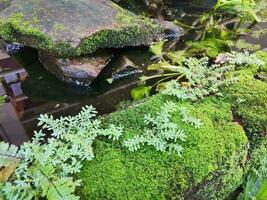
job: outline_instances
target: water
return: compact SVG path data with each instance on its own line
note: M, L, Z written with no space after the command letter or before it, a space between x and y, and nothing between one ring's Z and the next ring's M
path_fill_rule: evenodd
M0 107L0 139L16 145L19 145L28 140L32 137L34 130L37 130L37 119L40 114L50 114L56 117L77 114L84 105L93 105L101 115L115 111L118 104L122 101L130 100L130 90L138 84L138 77L142 74L148 74L145 68L150 62L152 56L146 47L128 48L116 50L116 55L112 62L101 73L100 77L96 79L91 88L82 88L64 83L60 81L43 67L38 60L37 53L35 50L26 48L12 57L0 53L0 95L8 95L7 102ZM123 6L135 12L141 11L146 13L147 16L166 20L170 20L178 17L185 16L186 20L191 22L202 12L208 9L212 5L209 0L201 1L201 3L190 3L186 0L172 1L166 4L161 5L156 9L140 6L136 7L122 2ZM267 37L266 34L257 39L250 36L243 36L247 41L262 45L262 49L267 49ZM267 23L261 23L250 28L257 30L267 27ZM179 48L184 45L181 41L175 48ZM114 80L111 85L107 80L111 78ZM189 34L183 38L193 37ZM121 75L129 75L122 79Z
M7 95L7 102L0 107L0 136L3 140L13 144L19 145L28 140L32 137L33 133L37 128L37 119L40 114L50 114L56 117L69 115L73 115L79 112L81 108L86 105L92 105L97 108L99 114L106 114L115 111L118 104L122 101L130 99L130 90L135 87L138 81L138 75L142 72L144 67L151 56L147 48L122 49L113 61L95 82L91 88L82 88L64 83L60 81L43 67L38 61L37 56L37 52L31 49L25 49L14 57L9 57L4 54L0 54L0 75L1 79L0 86L0 95ZM125 78L120 78L120 80L115 80L119 73L116 71L122 71L124 76L129 75ZM112 77L115 79L111 85L105 80Z

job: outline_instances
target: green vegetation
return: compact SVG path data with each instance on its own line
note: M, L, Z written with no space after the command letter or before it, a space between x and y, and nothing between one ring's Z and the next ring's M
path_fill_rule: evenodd
M41 131L36 132L31 142L25 143L19 149L12 145L10 146L4 143L0 143L0 176L0 198L11 200L18 200L42 198L46 197L49 200L75 200L80 198L74 194L75 188L80 185L81 181L77 178L73 178L74 174L79 173L85 160L93 160L94 156L92 145L97 136L105 136L115 141L121 136L122 132L121 127L110 124L107 128L101 128L101 120L94 119L97 113L93 107L88 106L83 108L79 114L73 117L62 117L59 119L55 119L51 116L43 115L40 117L38 125L41 127ZM46 142L44 130L49 130L51 134Z
M183 148L179 143L181 141L185 141L186 135L184 131L178 128L176 124L171 121L171 114L177 110L176 104L168 100L161 108L160 112L156 113L155 117L148 114L144 116L144 121L146 125L150 127L145 129L141 135L136 135L132 138L124 142L124 146L128 148L131 152L140 149L141 145L147 144L151 146L154 146L157 151L173 153L173 152L179 155L181 155Z
M233 85L229 87L225 88L224 93L227 99L232 102L233 110L237 117L239 118L249 134L253 135L257 134L265 137L267 129L267 114L266 110L267 106L267 83L263 81L254 78L260 70L260 68L254 67L249 68L241 70L233 73L238 76L239 81Z
M0 107L2 103L3 104L5 102L6 98L6 96L0 96Z
M85 107L77 116L55 119L44 114L40 118L40 131L35 133L33 140L25 144L20 149L0 142L0 197L9 200L43 198L50 200L102 199L212 199L229 199L233 192L243 183L244 190L238 199L243 200L256 198L260 200L266 198L267 179L266 158L267 93L266 80L262 75L267 73L267 53L262 51L252 54L245 52L220 53L229 50L232 39L238 35L238 30L232 31L224 29L218 32L216 11L221 8L232 14L239 10L240 23L247 19L259 22L259 17L251 10L256 4L251 0L219 0L210 13L202 16L199 23L205 26L201 28L201 40L188 43L189 49L175 52L164 52L164 41L151 47L151 51L162 60L158 63L152 64L148 69L161 71L159 75L141 77L142 83L155 78L163 78L151 86L142 85L131 92L136 101L148 96L154 86L161 92L141 102L136 102L127 108L103 117L96 118L97 111L91 107ZM124 37L120 38L116 37L117 33L105 30L83 41L75 52L79 54L98 48L109 42L123 45L133 34L136 38L142 30L143 26L136 23L132 30L127 29ZM4 28L1 33L8 33L14 24L13 19L10 26L0 24ZM123 16L122 23L131 23L131 19ZM50 132L51 138L45 139L45 130ZM191 57L202 52L204 57ZM113 42L106 39L113 37ZM34 30L28 28L29 34Z
M266 137L265 139L259 140L255 146L254 146L251 154L251 158L252 158L247 165L247 172L248 176L246 176L245 181L243 185L244 189L244 192L240 194L238 200L245 200L256 199L263 200L267 198L267 193L266 195L267 189L267 167L266 169L267 163L267 151L266 147L267 143Z
M130 152L126 149L122 148L118 143L112 144L102 141L96 142L96 159L85 164L81 174L79 176L83 177L83 186L80 191L83 199L100 199L104 198L113 199L147 199L182 198L188 193L193 196L194 192L189 190L195 187L199 198L212 195L215 198L227 197L241 182L242 174L242 166L244 166L247 149L247 139L241 127L233 122L230 107L230 105L214 98L208 98L201 102L194 103L175 101L174 98L161 95L155 95L145 102L131 107L126 110L114 113L107 117L104 123L124 124L125 128L125 133L120 141L124 141L138 134L142 135L147 126L143 119L146 114L154 116L161 110L161 106L167 101L174 101L178 108L182 106L187 108L193 116L201 119L203 125L198 129L184 122L179 110L172 113L172 121L178 127L186 132L187 137L185 141L180 143L184 149L181 157L175 153L171 154L157 151L152 147L146 145L134 152ZM232 170L234 177L229 176L217 177L217 173L226 173L227 169ZM217 184L208 185L204 182L217 182Z

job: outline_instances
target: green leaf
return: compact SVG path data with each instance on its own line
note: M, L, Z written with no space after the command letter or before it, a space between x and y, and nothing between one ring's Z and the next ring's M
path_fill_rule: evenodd
M266 200L267 198L267 179L265 179L262 183L260 187L258 193L257 191L256 199L259 200Z
M80 198L73 194L75 190L75 186L71 180L67 178L62 178L54 182L52 183L54 184L50 184L47 194L47 199L50 200L77 200Z
M1 151L0 158L0 168L9 166L9 164L15 162L13 161L17 161L21 159L18 151L18 147L17 147L14 145L10 145L4 142L0 142L0 153Z
M167 62L158 62L160 63L153 64L147 67L147 70L159 70L172 72L176 72L177 70L177 66L172 65Z
M146 86L142 85L140 86L135 88L131 90L131 95L133 99L133 100L137 101L149 96L150 96L151 88L151 87Z
M218 49L214 48L207 48L206 51L207 55L212 58L216 58L219 53Z
M6 96L0 96L0 105L5 102L6 98Z
M184 60L187 55L188 57L188 55L185 50L180 50L182 51L169 52L165 55L170 59L171 59L171 61L175 63L182 64L182 63Z
M150 52L151 52L157 56L160 56L162 54L163 48L165 41L165 40L158 42L150 46Z
M200 54L198 53L202 52L206 53L209 56L213 58L217 56L219 53L220 52L228 50L231 45L232 47L232 43L227 40L223 40L215 38L207 38L207 39L197 42L192 42L194 41L187 42L187 45L191 46L190 51L193 54Z
M40 182L40 186L42 191L41 196L44 197L46 196L49 189L50 183L48 179L46 178L48 177L43 177Z

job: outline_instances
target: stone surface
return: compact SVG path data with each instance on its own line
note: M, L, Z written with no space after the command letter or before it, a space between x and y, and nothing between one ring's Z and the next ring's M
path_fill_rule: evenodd
M84 86L88 86L99 74L102 70L109 62L112 57L112 52L108 51L102 51L97 53L92 56L88 55L86 56L82 56L74 58L58 58L54 55L50 53L43 51L39 51L39 59L46 69L50 71L54 74L60 79L66 82L78 85Z
M0 36L6 40L13 42L18 42L24 45L49 51L66 57L70 56L77 56L91 53L100 48L106 48L110 47L119 48L127 46L133 46L148 45L153 41L162 38L164 34L164 29L152 20L134 15L130 12L125 10L108 0L77 0L73 1L61 0L40 0L36 1L30 0L13 0L5 9L0 12Z
M4 10L5 8L9 6L12 0L0 0L0 11Z
M6 54L2 52L1 51L0 49L0 60L3 60L9 58L9 55Z

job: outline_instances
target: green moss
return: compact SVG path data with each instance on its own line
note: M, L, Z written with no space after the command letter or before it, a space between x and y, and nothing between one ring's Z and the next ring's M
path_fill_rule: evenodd
M117 10L116 23L122 28L110 29L106 29L102 30L91 36L83 39L80 44L76 50L77 54L81 54L84 52L89 52L91 53L100 48L104 48L111 47L118 48L123 47L126 45L130 45L137 46L151 43L155 40L159 40L162 36L164 32L164 29L149 19L141 16L137 16L122 8L115 4L112 4L112 7Z
M249 154L250 159L247 164L245 170L244 177L247 177L253 170L258 169L260 168L262 160L267 156L267 137L263 137L265 138L255 139L253 142L250 149L250 156Z
M107 123L123 124L126 128L126 133L120 142L111 144L104 141L100 141L96 142L95 147L96 158L86 164L80 176L83 180L84 184L80 191L81 196L85 199L178 199L186 197L193 197L197 193L199 198L210 197L207 199L216 199L226 197L240 184L242 169L246 155L247 148L247 139L242 129L239 125L232 122L232 117L229 104L218 100L214 98L207 98L205 101L192 104L185 102L177 102L178 106L185 106L196 116L201 119L204 124L203 128L197 129L182 122L179 112L173 114L173 121L186 131L188 137L186 141L181 145L185 148L181 158L174 154L170 155L166 153L157 152L153 147L146 146L136 152L130 152L122 146L121 142L125 139L135 134L141 134L145 126L143 119L145 113L155 114L166 100L171 99L157 94L144 103L132 106L126 110L114 113L105 119ZM208 182L217 182L209 186ZM230 176L228 170L232 170Z
M18 13L13 15L4 21L0 19L0 36L4 39L8 41L17 42L22 43L26 45L42 49L52 50L54 47L53 40L43 33L42 32L36 23L37 23L35 18L33 21L30 21L24 20L24 16L23 13ZM35 24L35 27L32 26L32 24Z
M60 55L63 57L78 56L95 52L98 48L118 48L128 46L148 45L155 40L159 40L162 36L164 31L163 28L158 25L151 20L142 17L136 16L114 4L112 5L117 11L115 28L111 29L103 29L88 37L81 38L80 44L76 47L71 45L70 41L55 41L49 36L44 33L41 29L37 15L35 12L32 20L27 20L22 13L17 13L6 19L0 19L0 37L8 41L21 43L34 48L46 50ZM56 32L64 30L64 25L56 23L54 28Z
M239 80L236 84L226 88L224 91L227 101L232 104L232 108L234 112L241 121L242 125L246 128L246 130L250 135L257 134L262 135L266 135L267 121L267 83L260 80L254 78L258 72L259 69L255 67L252 67L235 72L235 75L237 75Z
M106 48L111 47L116 48L125 47L123 46L128 45L137 46L152 43L154 39L159 39L159 36L163 35L162 34L162 29L158 27L159 28L154 28L149 26L149 25L143 23L138 25L135 24L131 24L131 26L124 27L120 29L108 29L100 31L97 33L89 37L83 39L80 44L75 50L77 55L84 54L82 53L87 52L91 53L95 51L100 48Z

